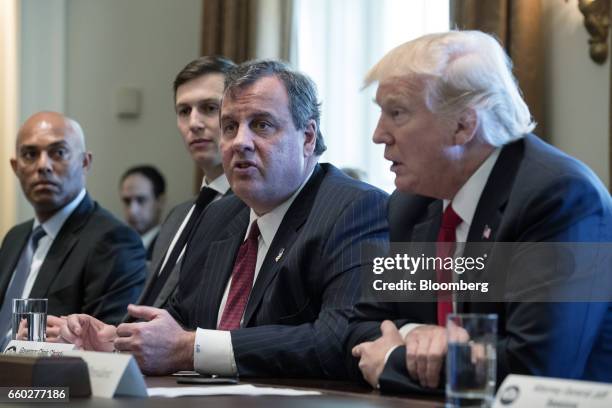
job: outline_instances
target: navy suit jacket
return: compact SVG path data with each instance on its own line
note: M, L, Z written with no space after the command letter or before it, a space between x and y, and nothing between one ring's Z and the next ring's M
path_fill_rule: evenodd
M263 262L246 307L242 328L231 331L231 339L239 376L289 376L341 378L346 376L343 348L349 313L359 296L361 271L369 262L361 252L362 246L369 245L386 250L388 239L386 216L387 194L367 184L351 179L330 164L319 164L285 215ZM219 306L233 267L238 248L244 239L249 220L249 208L234 195L215 202L206 209L185 256L178 293L171 303L170 313L188 329L216 329Z
M193 205L193 199L179 204L172 209L162 225L159 233L154 244L151 261L149 267L149 273L143 289L138 299L137 304L141 305L149 294L157 278L157 275L171 243L177 231L184 220L190 209ZM180 262L177 263L164 284L162 289L151 306L160 308L164 307L177 287L179 278ZM123 321L132 321L127 314Z
M553 276L564 271L579 270L588 266L591 259L579 258L572 265L561 265L561 254L552 259L533 252L533 242L612 242L612 203L608 192L597 178L587 167L531 134L522 139L503 147L478 203L467 241L466 252L470 250L469 242L490 242L492 249L484 273L503 275L507 285L527 277ZM497 353L498 386L507 374L514 373L605 381L612 381L612 308L608 302L513 302L499 303L468 302L457 305L460 313L496 313L499 319ZM442 201L425 197L395 192L390 199L389 208L390 237L392 242L435 242L441 221ZM398 327L407 323L437 324L436 303L360 302L351 318L347 348L380 336L379 324L383 319L393 319ZM425 391L408 377L405 361L405 347L400 347L392 353L380 378L381 389L391 391ZM519 265L507 265L506 259L495 258L495 242L525 242ZM356 360L349 357L352 374L361 377L356 365ZM601 272L609 275L609 268L604 267ZM487 239L483 233L487 228L490 234Z
M71 215L67 219L49 249L30 294L30 298L48 298L48 313L59 316L80 313L89 314L109 324L118 324L125 312L127 305L134 302L140 293L146 275L145 252L139 236L130 228L121 222L91 199L87 194ZM5 237L0 252L0 303L1 303L22 251L32 230L33 219L12 228Z
M149 272L144 288L138 300L137 304L142 305L159 277L157 275L166 256L171 243L190 210L194 204L195 198L179 204L172 209L162 225L158 236L156 240L150 265ZM182 258L179 259L164 283L164 285L151 306L159 308L164 308L170 300L175 291L178 286L180 274L180 269L182 262ZM123 321L131 322L132 318L126 315ZM230 189L223 195L226 196L233 194Z

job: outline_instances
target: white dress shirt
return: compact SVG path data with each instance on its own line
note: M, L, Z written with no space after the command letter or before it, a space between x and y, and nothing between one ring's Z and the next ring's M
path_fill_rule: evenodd
M85 196L86 190L82 189L76 197L45 222L41 224L36 217L33 224L33 229L41 225L46 234L39 240L37 248L33 255L30 270L22 294L22 298L28 298L39 273L41 267L52 244L65 222L78 206Z
M194 367L196 371L205 374L214 374L228 376L236 376L237 370L233 350L230 331L212 330L197 328L194 346ZM312 171L299 188L284 202L271 211L261 216L257 216L254 211L250 209L249 225L243 239L246 240L252 224L256 219L260 232L256 264L253 282L255 284L258 274L276 233L287 211L295 199L312 175ZM217 325L220 320L226 304L232 279L229 277L218 312Z
M156 225L148 231L142 235L140 236L144 247L147 252L148 250L151 245L158 234L161 228L161 225Z
M201 188L208 187L218 192L217 196L213 200L213 202L222 198L230 188L230 186L225 174L222 174L210 183L208 183L204 177ZM195 207L195 202L191 207L175 234L166 253L162 264L157 273L161 273L176 243L185 227L190 219ZM183 248L177 259L177 264L181 260L184 254L185 248Z

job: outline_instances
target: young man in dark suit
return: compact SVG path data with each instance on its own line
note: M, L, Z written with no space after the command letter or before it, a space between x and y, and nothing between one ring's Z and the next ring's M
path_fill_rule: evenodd
M186 251L179 289L168 310L130 305L128 313L147 322L119 325L114 343L117 349L135 354L143 373L164 374L185 369L195 369L203 373L248 376L294 376L340 378L345 376L343 346L348 314L359 294L360 272L370 263L362 250L365 245L385 248L387 240L386 209L387 195L378 189L350 178L331 165L317 163L326 146L319 128L319 106L314 85L309 78L275 61L255 61L240 65L228 74L221 112L221 146L224 168L235 196L225 198L208 206Z
M78 123L56 112L40 112L29 118L19 130L16 143L16 156L9 161L26 197L34 208L35 218L12 228L5 237L0 254L0 335L4 340L11 317L11 299L16 298L48 298L48 314L59 316L82 312L88 313L107 323L118 323L122 317L126 306L138 297L146 276L145 253L138 235L93 201L85 190L85 180L93 157L85 148L84 135ZM47 323L51 326L49 336L56 336L60 319L51 317Z
M372 140L385 146L385 158L391 161L397 190L390 199L389 216L391 242L433 242L440 246L466 242L464 249L457 245L449 256L475 255L475 248L488 248L485 270L478 275L491 285L501 285L503 295L480 303L477 297L452 298L438 295L434 302L365 302L358 304L352 317L347 347L354 357L350 364L356 375L384 391L443 392L444 382L443 368L448 346L445 325L448 312L498 314L497 368L498 384L510 373L611 381L612 351L608 345L612 330L612 313L608 263L597 262L580 251L573 258L563 246L550 243L592 243L609 242L612 237L612 204L608 192L588 167L530 134L535 126L511 72L509 60L496 40L485 33L457 31L428 35L402 45L388 53L368 74L366 83L378 82L376 101L382 112ZM590 302L598 281L606 283L597 302ZM568 278L576 276L587 277L588 292ZM514 243L515 257L508 257L503 243ZM460 279L471 279L467 271ZM507 294L515 301L505 302Z
M173 84L175 108L178 128L184 143L194 163L203 173L202 188L196 200L191 199L180 204L173 208L163 223L154 246L149 275L142 293L136 303L161 308L165 306L178 285L180 268L185 246L200 214L207 205L230 193L229 185L221 164L219 114L225 76L234 65L232 61L222 57L202 56L188 63L176 76ZM114 349L111 339L115 337L115 326L105 324L87 315L77 315L68 317L72 330L66 326L63 332L63 341L75 342L87 349L106 351ZM81 338L75 335L76 331L83 334ZM123 320L130 320L129 315Z
M200 192L196 200L189 200L174 207L164 222L154 248L150 275L138 303L158 307L164 307L178 285L180 265L185 245L199 215L208 204L219 199L231 192L229 183L223 171L219 146L220 139L219 112L225 76L234 66L233 62L223 57L202 56L188 63L177 75L173 83L175 108L178 128L186 148L196 166L204 175Z

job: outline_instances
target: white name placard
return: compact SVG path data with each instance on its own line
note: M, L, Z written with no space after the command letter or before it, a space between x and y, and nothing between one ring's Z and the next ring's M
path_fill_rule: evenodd
M57 343L41 342L25 341L13 340L8 343L3 352L6 354L11 354L31 356L42 357L49 356L62 356L67 351L73 350L76 348L73 344Z
M76 351L65 352L63 356L75 356L80 357L87 363L90 376L91 387L93 396L107 398L112 398L116 396L147 397L147 388L142 375L136 362L131 354L83 351L75 350Z
M539 407L562 408L612 408L612 384L582 381L518 375L508 375L498 390L493 407L498 408L526 408Z

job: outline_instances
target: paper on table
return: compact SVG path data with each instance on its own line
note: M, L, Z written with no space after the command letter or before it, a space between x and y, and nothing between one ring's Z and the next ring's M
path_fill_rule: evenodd
M253 396L266 395L291 396L322 395L317 391L307 391L282 388L262 387L258 387L248 384L242 385L205 386L201 387L158 387L148 388L148 393L149 397L170 397L193 396L231 395L242 395Z

